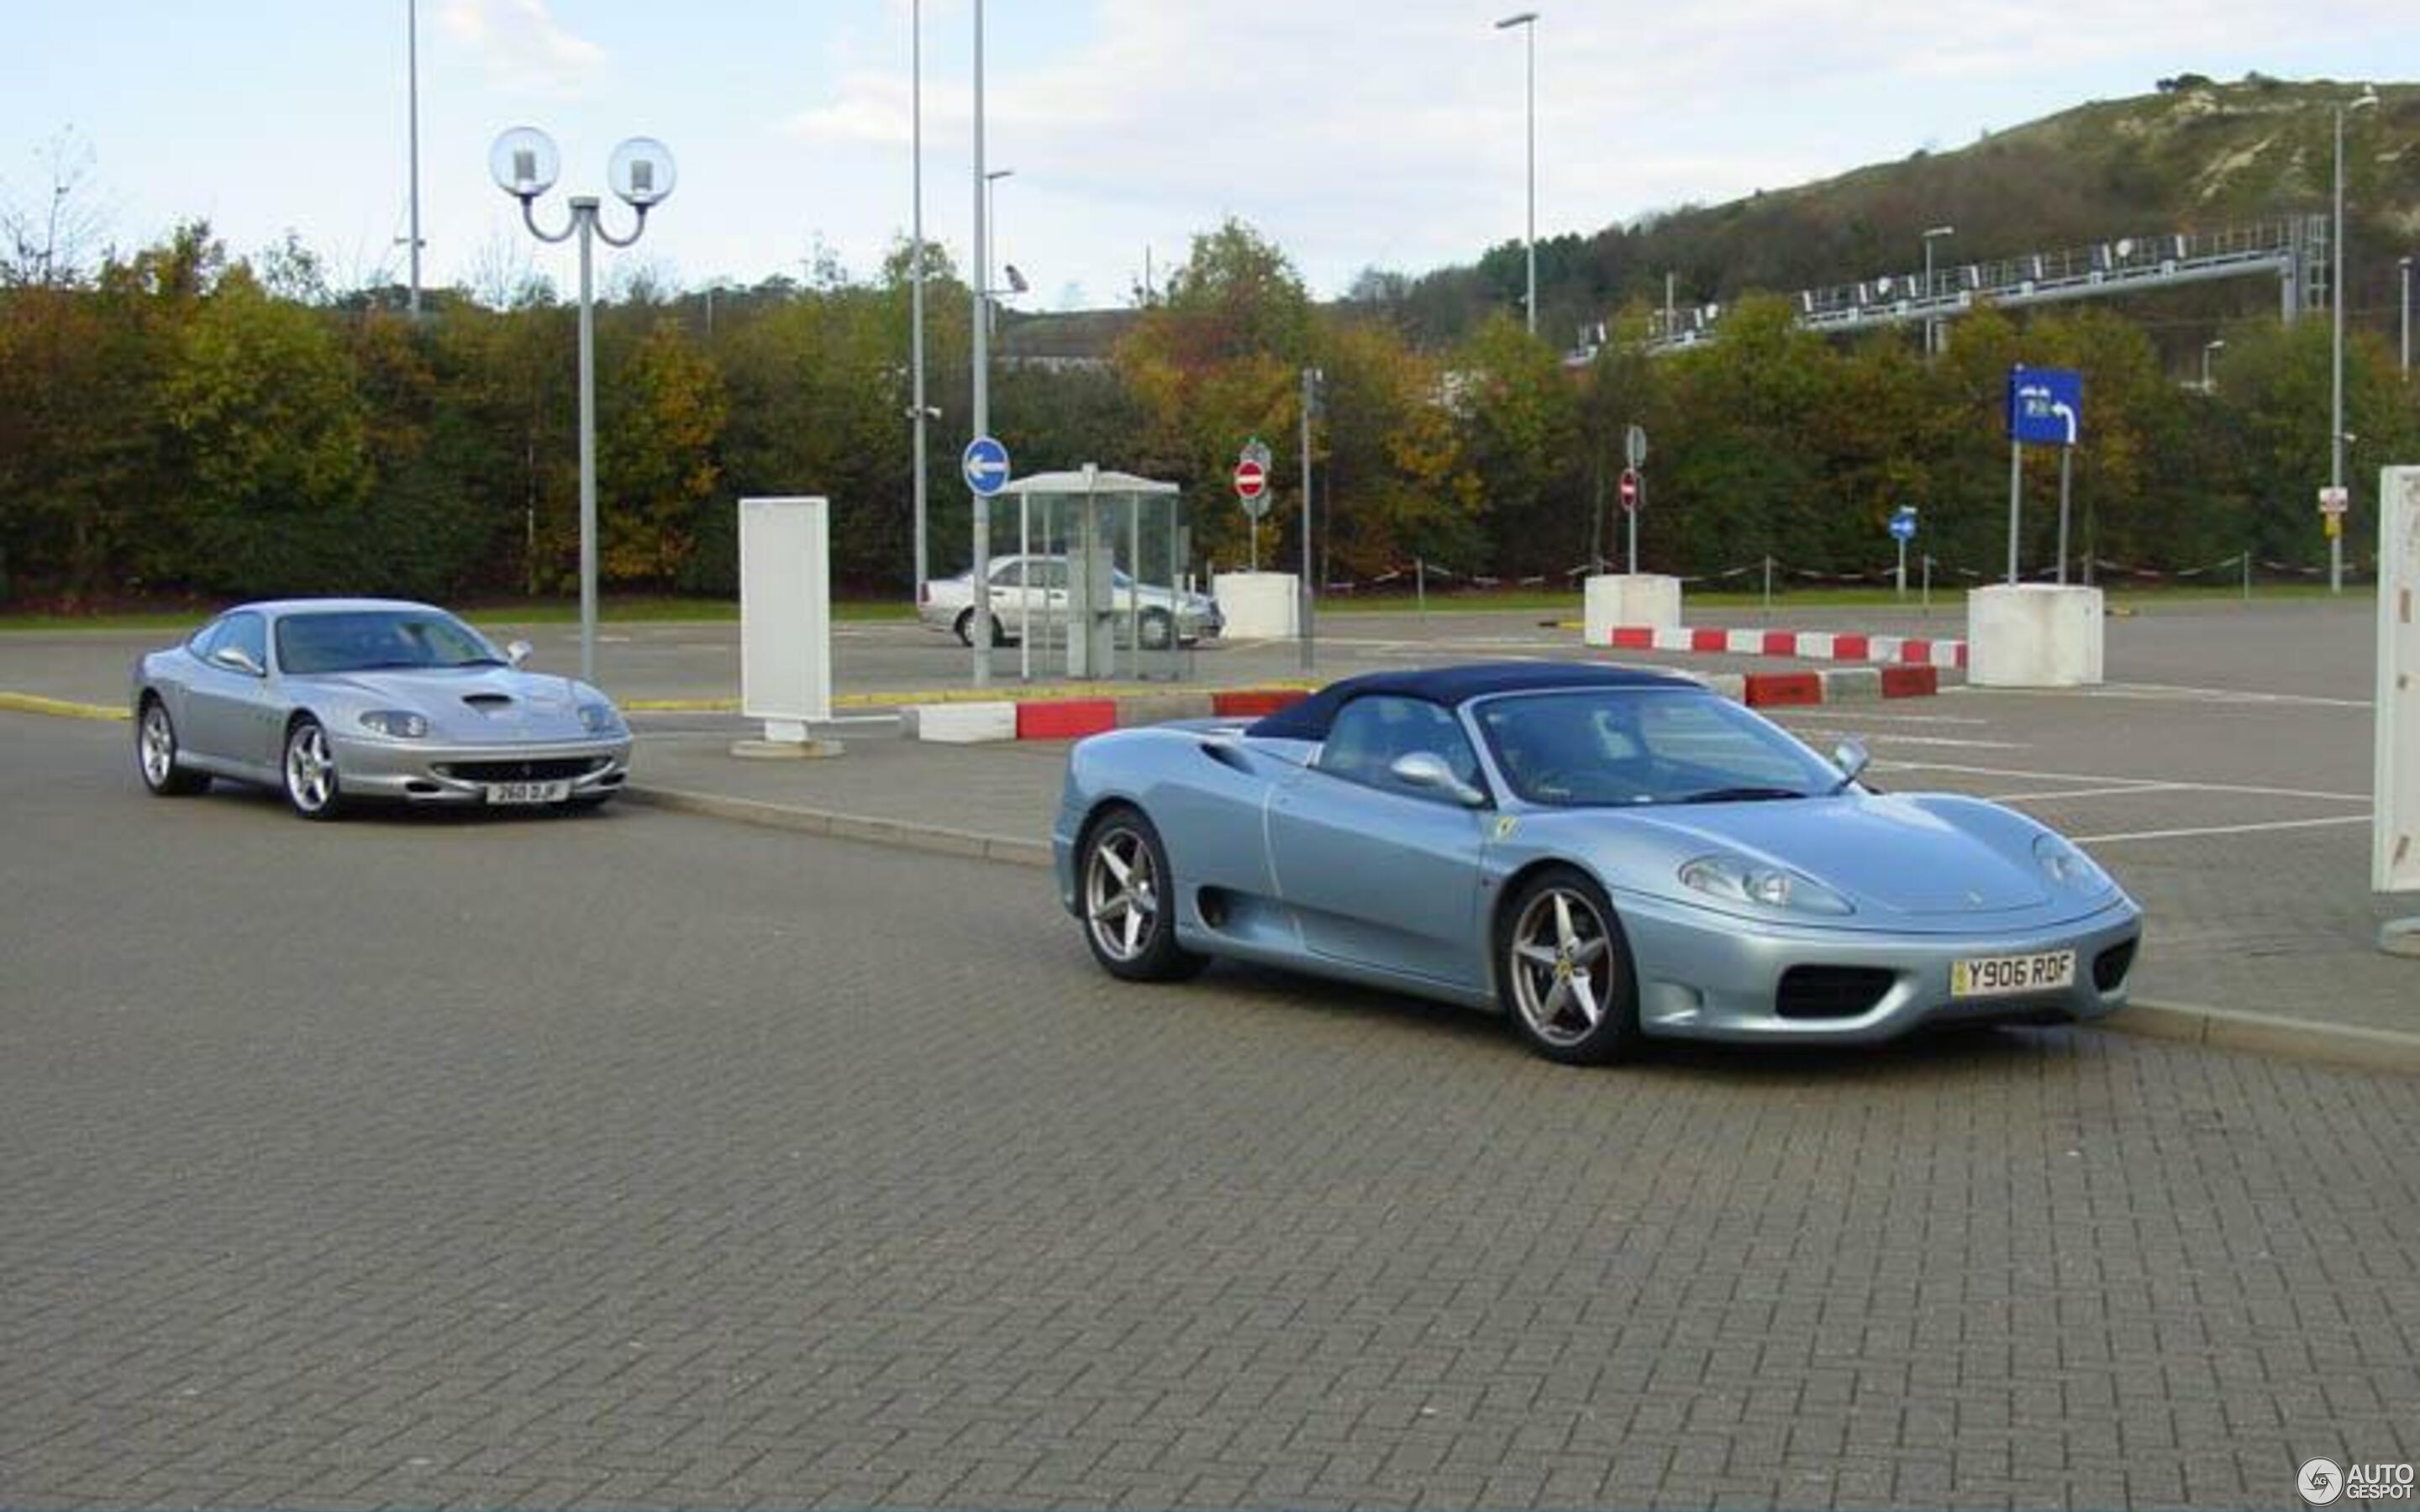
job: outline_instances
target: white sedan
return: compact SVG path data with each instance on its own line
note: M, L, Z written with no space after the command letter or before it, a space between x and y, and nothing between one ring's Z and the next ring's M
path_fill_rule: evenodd
M1026 623L1060 626L1067 614L1069 597L1067 559L1063 555L1007 555L990 562L992 644L1014 644ZM1120 628L1132 614L1140 644L1151 651L1218 637L1223 629L1223 616L1215 600L1205 594L1173 593L1167 587L1137 582L1123 570L1112 570L1111 601ZM928 628L955 634L963 644L973 645L971 572L923 583L919 596L919 618Z

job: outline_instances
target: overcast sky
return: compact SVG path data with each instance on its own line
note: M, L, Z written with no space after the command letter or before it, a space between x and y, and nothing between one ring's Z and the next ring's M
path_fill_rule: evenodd
M994 0L986 7L988 165L1016 170L998 189L1000 254L1026 272L1038 308L1120 303L1141 275L1147 247L1164 269L1193 233L1236 214L1279 241L1323 296L1372 265L1418 272L1522 234L1524 42L1492 25L1512 0ZM2142 93L2164 74L2420 79L2420 33L2409 0L2111 0L2083 8L1983 0L1891 7L1862 0L1717 0L1621 6L1544 2L1536 33L1540 233L1586 230L1685 202L1711 202L1938 148L2084 100ZM569 254L534 245L485 170L488 144L505 126L541 125L564 148L566 191L600 191L613 143L644 132L671 145L681 180L633 256L681 285L799 272L819 244L861 274L909 224L910 8L905 0L810 0L781 6L723 0L419 0L423 210L428 284L466 281L527 259L568 284ZM348 284L400 269L407 200L406 0L0 0L9 43L0 79L0 195L22 209L48 195L47 153L64 130L89 159L88 195L113 242L137 245L183 218L207 217L239 252L296 233ZM963 261L971 225L971 0L925 0L925 226Z

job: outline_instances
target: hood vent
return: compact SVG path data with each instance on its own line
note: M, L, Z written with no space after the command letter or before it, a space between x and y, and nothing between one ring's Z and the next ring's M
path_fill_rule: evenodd
M483 714L492 714L510 707L516 702L510 695L496 693L478 693L464 696L463 702L474 710Z

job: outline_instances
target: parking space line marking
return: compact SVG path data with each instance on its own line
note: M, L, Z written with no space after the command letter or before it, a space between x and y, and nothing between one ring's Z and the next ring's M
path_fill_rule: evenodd
M2152 782L2147 783L2034 792L2024 792L1986 795L1987 801L2001 802L2047 801L2114 795L2125 795L2166 792L2190 792L2194 784L2175 782Z
M2180 828L2071 837L2077 844L2105 844L2182 838L2220 836L2371 823L2371 815L2366 814L2271 822L2234 825Z
M2267 786L2150 779L2137 779L2110 775L1981 767L1919 761L1876 762L1876 767L1897 770L1931 770L1962 775L1997 777L2022 779L2050 779L2112 785L2133 784L2147 789L2165 786L2199 792L2366 803L2372 802L2372 795L2335 793Z
M1967 687L1973 691L1985 694L2000 693L2032 697L2253 703L2362 709L2371 708L2371 700L2154 684L2113 684L2095 688L2001 688Z

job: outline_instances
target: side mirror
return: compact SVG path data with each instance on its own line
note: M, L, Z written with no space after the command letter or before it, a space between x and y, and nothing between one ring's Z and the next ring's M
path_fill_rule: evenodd
M535 651L533 645L527 640L515 640L506 646L506 656L510 666L518 670Z
M1485 794L1458 778L1441 756L1430 751L1414 751L1397 758L1388 768L1390 776L1401 784L1414 789L1439 793L1465 807L1479 807L1486 802Z
M1870 753L1861 741L1854 737L1844 738L1835 748L1831 759L1843 775L1843 786L1857 779L1871 763Z
M224 645L211 652L210 661L223 668L242 672L256 677L265 676L265 669L243 648L234 645Z

